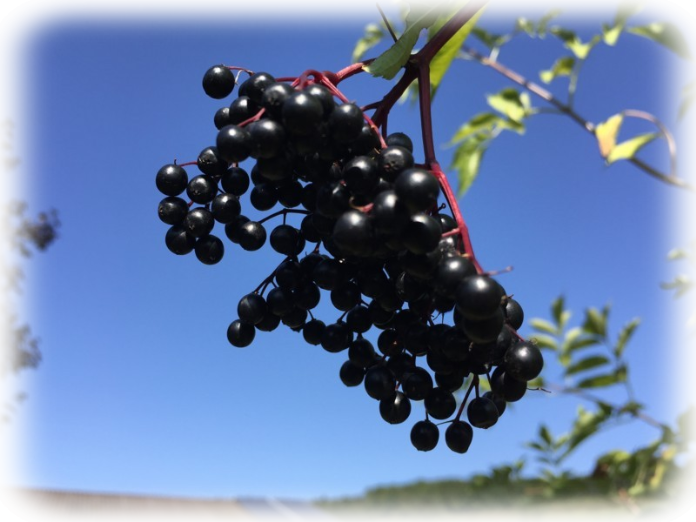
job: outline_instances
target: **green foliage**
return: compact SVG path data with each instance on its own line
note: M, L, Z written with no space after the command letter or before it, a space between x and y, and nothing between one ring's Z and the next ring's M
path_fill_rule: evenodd
M543 82L548 84L556 78L562 76L570 76L574 69L576 61L574 57L570 56L566 56L558 59L549 70L540 71L540 77Z
M647 25L629 28L627 32L647 38L667 47L683 58L690 59L690 54L685 37L681 33L676 25L668 23L652 23Z
M436 21L438 12L440 5L436 4L428 9L420 10L413 12L406 20L407 25L405 30L395 43L386 51L379 56L366 68L373 76L388 79L394 78L411 56L411 53L420 36L420 32L431 25Z
M385 36L385 32L382 27L376 24L368 24L365 28L363 37L358 40L352 54L352 61L357 62L364 56L366 52L378 44Z

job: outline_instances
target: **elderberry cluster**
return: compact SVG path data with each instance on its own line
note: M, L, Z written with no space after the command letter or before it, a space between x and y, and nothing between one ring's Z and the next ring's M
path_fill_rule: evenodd
M420 451L432 450L439 440L439 427L430 419L448 421L444 439L451 450L464 454L472 441L473 428L487 428L495 424L509 402L518 401L527 391L527 382L538 376L544 363L538 347L516 335L523 321L523 309L493 277L480 271L467 252L455 218L442 210L439 180L432 172L414 162L412 139L400 132L382 138L358 105L337 98L335 86L316 78L302 82L279 81L267 73L254 73L240 85L233 103L215 112L216 141L201 152L195 162L200 173L190 179L182 165L166 164L156 175L156 186L166 197L159 203L159 218L169 226L165 236L166 247L176 255L194 253L205 264L219 263L226 247L213 230L218 224L229 241L247 251L259 250L267 243L283 258L278 266L257 288L240 298L236 317L228 327L227 337L231 345L244 348L253 342L257 331L272 331L282 323L302 335L306 342L333 353L348 353L338 375L348 387L363 385L367 394L379 402L379 413L387 423L403 423L411 415L411 401L424 401L426 416L411 429L411 443ZM237 81L231 69L218 65L205 72L202 85L209 96L220 100L231 94ZM327 323L311 314L326 293L338 315ZM255 221L242 214L241 197L247 195L252 208L264 212L283 207ZM488 378L491 391L479 394L481 376ZM458 409L454 393L464 387L468 390ZM282 222L267 232L267 221L282 217ZM239 164L252 158L250 174ZM292 216L299 224L288 224ZM466 404L466 420L461 418Z

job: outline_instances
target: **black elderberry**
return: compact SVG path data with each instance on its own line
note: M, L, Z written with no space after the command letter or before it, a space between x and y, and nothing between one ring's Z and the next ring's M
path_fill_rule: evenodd
M411 168L400 173L396 179L394 185L394 189L398 197L412 213L421 212L429 210L435 206L440 190L439 183L433 174L426 170L419 168Z
M239 197L246 193L250 184L249 174L243 169L239 167L230 167L222 176L220 181L223 191Z
M276 187L270 183L259 183L250 191L250 201L253 207L258 210L263 211L269 210L275 206L277 202L277 198Z
M222 107L215 112L214 119L214 123L215 127L219 130L225 126L232 123L229 118L229 107Z
M208 235L197 240L195 246L195 254L198 260L207 265L213 265L218 263L222 258L224 254L224 244L219 238L213 235Z
M157 173L156 178L156 186L160 192L167 196L177 196L185 190L188 184L188 176L185 170L180 166L172 164L164 165Z
M439 429L435 424L428 420L422 420L414 424L410 433L410 439L413 446L420 451L429 451L435 448L439 439Z
M401 132L396 132L391 134L386 138L386 142L388 146L399 146L404 148L413 154L413 142L409 136Z
M411 410L410 400L401 392L396 392L396 394L391 397L384 398L380 400L379 409L381 417L387 422L391 424L399 424L404 422L409 417Z
M348 161L344 166L342 172L342 177L349 190L355 195L364 195L370 193L378 181L377 165L373 159L367 156L357 156Z
M243 87L244 96L246 96L257 105L261 105L264 92L267 88L276 83L275 78L268 73L264 72L253 73L247 80L245 80L240 88L240 95Z
M420 367L416 367L405 379L402 384L402 388L405 395L412 400L423 400L433 388L433 380L428 371Z
M239 244L244 250L253 251L260 249L265 243L267 235L265 229L262 224L254 221L248 221L240 225L235 235Z
M197 160L197 165L200 171L209 176L221 176L227 169L229 165L220 155L216 147L208 147L199 153Z
M338 143L348 143L357 139L360 135L364 123L364 119L362 111L358 106L352 103L345 103L335 107L329 116L328 120L332 138Z
M332 239L335 243L345 255L363 257L368 255L372 251L373 235L371 220L368 215L358 210L348 210L340 215L337 220L333 229Z
M488 276L484 275L473 275L464 279L457 287L455 296L457 308L460 314L465 317L474 320L480 320L485 319L495 314L501 307L501 300L504 296L504 292L502 288L495 280Z
M503 399L507 402L515 402L519 400L525 395L527 388L527 383L516 379L507 375L504 366L498 366L491 375L490 383L492 392Z
M251 293L244 296L238 303L237 312L240 320L246 323L256 325L263 319L268 309L266 301L263 296L256 293Z
M339 376L344 385L348 387L355 387L360 385L363 381L365 373L365 369L349 360L347 360L342 365L339 372Z
M236 347L245 347L251 344L255 336L255 329L253 325L241 321L237 319L230 324L227 331L227 336L229 343Z
M281 116L282 106L286 99L296 91L289 84L278 82L267 87L264 91L261 101L261 105L271 117L279 120Z
M506 401L502 398L490 391L483 393L482 396L492 401L495 405L498 412L498 417L502 416L506 408Z
M405 148L398 146L389 146L383 149L377 159L379 175L384 179L390 182L394 182L401 172L414 167L414 159L411 153Z
M451 392L445 389L438 387L433 387L424 399L425 408L429 415L436 419L447 419L453 414L456 409L456 400Z
M515 300L511 298L507 298L504 308L507 322L513 329L518 330L522 326L524 318L524 313L522 308L520 304Z
M535 378L539 375L543 367L543 357L539 348L529 341L525 341L510 346L504 356L504 364L506 374L515 379L526 382Z
M467 408L467 417L470 424L475 427L486 429L496 424L499 417L498 410L493 401L487 398L479 397L471 400Z
M246 96L241 95L232 102L228 109L228 121L230 125L236 125L244 122L248 120L258 113L260 107L254 103Z
M241 205L237 197L228 193L221 193L214 197L211 206L211 212L215 220L221 223L226 224L231 222L240 215L241 209Z
M292 311L294 307L293 297L291 291L282 287L271 288L266 297L266 300L269 311L275 315L281 317L281 318Z
M333 306L339 310L347 312L359 304L361 299L361 296L359 288L354 282L346 281L335 287L331 292L330 296Z
M188 213L189 209L188 205L185 200L178 197L169 196L160 201L158 208L158 215L161 221L170 225L180 224L185 218Z
M353 333L344 322L338 322L327 325L322 334L321 345L327 352L336 353L347 349L353 339Z
M376 353L372 344L366 338L359 337L350 343L348 350L348 356L351 361L362 368L368 368L374 365L379 360L379 356Z
M441 230L438 221L430 215L423 213L415 213L406 224L403 233L403 241L404 245L407 249L415 254L426 254L434 250L438 245L441 235Z
M305 323L303 327L303 337L306 342L313 345L319 345L321 341L326 326L324 322L317 319L313 319Z
M215 181L211 176L205 175L198 175L189 181L186 190L188 196L194 203L205 204L211 202L217 193L217 185Z
M305 93L313 97L319 101L322 107L322 117L325 118L332 112L336 104L329 89L322 85L318 84L312 84L304 89Z
M283 123L288 132L298 135L305 135L312 134L316 129L323 117L323 107L321 101L314 96L305 92L298 91L290 95L283 104L282 109L282 117Z
M208 235L212 230L214 226L214 218L210 211L203 207L199 207L190 210L184 220L184 225L189 234L195 237L202 237Z
M267 311L262 320L254 326L258 330L268 332L272 331L276 329L280 323L280 318L269 311Z
M500 307L490 316L481 320L475 320L463 318L461 322L461 328L470 340L475 343L484 344L496 341L504 325L504 315Z
M254 122L245 127L249 133L250 137L250 156L253 158L271 158L280 154L283 149L285 142L285 131L282 125L274 120L264 118Z
M239 215L230 222L225 225L225 233L229 240L237 245L239 242L239 233L241 226L250 221L248 217L241 215Z
M396 394L396 381L392 372L386 366L380 365L369 367L365 375L364 384L367 394L374 399L380 400L392 397Z
M247 130L236 125L228 125L219 130L216 140L216 146L221 156L230 163L238 163L248 158L251 146L251 140Z
M169 228L165 236L165 243L168 249L173 253L177 255L184 255L190 253L194 248L196 240L195 236L189 233L185 227L181 225L174 225Z
M290 312L286 314L281 317L281 321L287 326L292 329L296 330L303 326L306 322L308 316L308 312L306 310L295 307Z
M314 283L307 281L293 291L294 298L296 307L305 310L309 310L314 308L319 304L321 295L318 286Z
M202 83L205 93L212 98L221 99L227 96L233 91L235 84L235 77L230 69L222 65L214 66L207 70L203 77Z
M451 299L455 298L458 285L467 277L476 274L476 270L472 262L467 258L460 256L450 256L441 259L433 283L434 290L441 296Z
M286 256L297 255L298 245L303 238L300 234L299 230L287 224L280 224L271 231L270 238L270 246L277 252Z
M458 420L454 420L448 427L445 433L445 440L449 449L457 453L465 453L469 448L473 438L473 430L470 424L464 421Z
M369 308L363 305L358 305L353 308L347 313L345 321L351 330L357 333L364 333L368 331L372 325L371 314Z
M295 208L301 204L303 195L303 188L300 182L294 179L288 179L283 181L282 181L277 185L276 190L278 201L284 208Z

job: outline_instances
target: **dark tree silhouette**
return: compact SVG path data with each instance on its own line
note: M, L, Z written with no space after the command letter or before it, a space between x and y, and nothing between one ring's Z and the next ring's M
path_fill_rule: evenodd
M12 294L20 291L20 283L25 274L18 262L21 258L27 258L35 251L45 250L55 239L58 222L55 211L42 212L33 218L26 216L27 205L25 201L13 198L5 201L0 201L0 381L5 379L9 374L17 374L23 369L35 367L41 358L36 339L32 337L29 325L19 323L12 299ZM13 155L12 144L14 123L9 117L0 121L0 173L12 171L18 164L20 159ZM10 420L10 416L15 409L12 403L20 403L24 397L24 393L17 393L8 401L0 402L0 428Z

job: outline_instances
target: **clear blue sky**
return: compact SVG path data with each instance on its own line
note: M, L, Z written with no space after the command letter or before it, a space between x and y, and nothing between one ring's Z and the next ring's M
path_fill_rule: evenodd
M29 318L45 357L39 369L24 376L23 385L30 396L13 421L25 427L22 471L14 478L17 485L54 489L211 497L272 496L305 499L359 494L370 486L424 479L461 478L528 455L523 446L543 420L557 433L568 428L578 401L530 393L491 429L477 432L467 455L453 454L442 442L433 452L419 453L410 446L409 434L413 422L423 416L422 404L415 405L410 421L393 427L380 419L376 403L361 390L343 387L337 375L346 354L329 354L285 328L257 335L252 347L233 349L224 336L240 297L255 288L280 259L268 246L253 253L228 244L225 259L216 266L204 266L192 256L174 257L164 246L165 225L158 220L155 174L164 163L190 161L216 138L212 114L225 103L207 98L201 88L202 73L213 64L237 65L282 76L299 75L304 69L337 70L349 64L354 43L376 11L339 22L315 18L303 23L222 17L214 23L66 21L41 29L29 40L20 81L26 86L27 120L23 122L22 167L31 180L25 196L34 210L57 207L62 224L59 241L45 254L34 256L29 265ZM485 158L480 178L461 204L479 260L486 269L515 268L499 278L524 306L527 317L547 317L551 300L564 293L577 321L583 308L612 302L612 332L635 316L644 318L627 355L638 397L657 420L672 421L691 400L672 389L677 334L672 297L658 286L674 272L665 255L677 244L670 210L688 197L621 163L605 169L592 138L567 119L547 114L530 120L526 136L504 135L495 142ZM669 126L679 128L674 117L678 84L670 80L674 56L646 40L626 34L615 49L599 45L585 67L576 101L579 113L598 122L626 107L659 114ZM433 110L437 143L444 144L464 120L486 108L484 96L510 85L503 77L474 63L456 62L437 96ZM521 38L503 50L499 60L532 78L563 52L559 41ZM618 446L629 450L654 439L653 428L637 424L613 430L581 450L568 464L577 472L587 472L595 455ZM364 75L344 83L346 95L362 103L375 101L390 88L387 82ZM418 136L418 112L403 104L390 117L390 129ZM666 166L663 142L646 149L645 160ZM587 18L580 32L585 37L614 15ZM483 25L497 30L514 22L483 17ZM317 316L331 322L336 314L324 306ZM451 149L438 149L441 164L448 165ZM567 82L559 80L550 89L562 94ZM579 27L573 17L561 17L558 23ZM626 131L645 132L648 126L634 125ZM242 208L255 216L246 196Z

